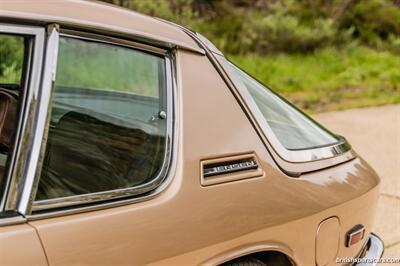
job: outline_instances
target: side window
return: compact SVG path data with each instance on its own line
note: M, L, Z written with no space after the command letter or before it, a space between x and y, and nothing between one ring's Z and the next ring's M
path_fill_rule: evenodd
M166 106L166 60L164 56L150 53L128 47L64 36L60 38L56 78L51 105L51 115L46 148L36 200L45 200L132 188L137 188L142 193L154 188L158 183L165 158L167 129Z
M244 72L229 62L223 59L224 66L230 71L232 75L236 77L241 86L246 89L265 120L276 137L283 146L285 148L289 150L301 150L308 149L335 144L339 141L339 138L326 130L310 118L298 110Z
M30 53L30 43L33 39L17 35L12 35L0 33L0 199L3 193L2 191L5 187L5 178L8 162L13 151L18 118L19 117L18 108L20 98L22 98L22 90L24 87L25 79L27 68L27 57Z

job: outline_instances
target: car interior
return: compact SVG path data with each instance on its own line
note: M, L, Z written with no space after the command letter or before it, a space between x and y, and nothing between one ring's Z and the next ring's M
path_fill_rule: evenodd
M144 183L159 171L164 152L162 142L165 140L163 136L149 134L138 127L124 127L84 113L74 111L70 111L61 117L56 126L50 128L49 135L41 177L36 199L38 200L79 195L135 186Z

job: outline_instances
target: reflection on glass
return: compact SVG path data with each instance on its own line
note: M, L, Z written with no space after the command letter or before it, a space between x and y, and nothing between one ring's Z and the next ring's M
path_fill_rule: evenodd
M277 138L286 149L305 149L332 144L338 142L338 138L322 128L304 114L300 112L268 89L231 63L226 62L226 65L248 91L270 127Z
M166 120L158 118L157 114L166 109L165 59L161 57L129 48L107 44L61 37L56 79L52 100L52 111L44 163L36 199L40 200L71 196L139 186L153 180L161 169L165 152Z

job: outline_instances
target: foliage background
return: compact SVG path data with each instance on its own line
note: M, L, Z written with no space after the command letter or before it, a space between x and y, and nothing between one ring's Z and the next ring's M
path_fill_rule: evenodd
M387 104L400 102L400 0L102 0L106 2L134 10L152 16L163 18L183 25L201 33L212 41L229 59L298 106L309 112L316 112L366 106ZM22 40L10 40L0 35L0 82L17 80L20 75Z
M234 62L267 85L299 106L310 112L315 112L400 102L400 0L238 0L105 0L108 2L152 16L160 17L183 25L201 33L208 38Z

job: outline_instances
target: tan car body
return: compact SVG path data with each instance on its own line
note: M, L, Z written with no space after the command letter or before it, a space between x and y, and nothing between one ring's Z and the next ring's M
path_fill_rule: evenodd
M85 264L118 265L138 265L151 264L158 265L219 264L244 255L264 251L278 251L288 256L295 265L322 265L337 257L357 257L368 237L350 247L345 246L346 233L357 224L365 225L367 237L371 230L380 182L373 170L352 151L340 164L317 171L303 173L298 177L290 177L281 170L273 156L273 152L261 137L257 128L241 106L240 102L199 44L179 27L129 11L91 2L71 1L8 1L0 0L0 22L7 23L43 26L54 23L70 28L150 43L159 43L174 50L177 80L175 99L176 116L173 160L166 180L155 195L137 202L122 200L113 205L101 206L95 209L58 213L30 214L19 225L0 221L0 265L81 265ZM255 155L259 165L257 175L225 180L207 186L201 185L201 161L232 156ZM318 232L320 223L330 218L327 228L333 229Z

